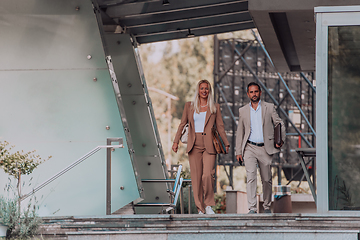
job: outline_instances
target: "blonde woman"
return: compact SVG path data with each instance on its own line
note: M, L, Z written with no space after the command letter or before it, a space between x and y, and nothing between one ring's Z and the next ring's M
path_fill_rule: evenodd
M212 128L215 124L218 131L226 146L226 152L228 152L230 146L224 130L224 126L219 105L214 102L210 82L206 80L200 80L197 85L194 100L186 103L184 109L179 127L176 134L172 148L175 153L178 151L178 145L181 135L182 130L187 123L189 124L189 132L186 152L188 153L189 159L192 185L195 203L199 214L215 214L211 207L215 205L214 196L215 165L216 151L212 141Z

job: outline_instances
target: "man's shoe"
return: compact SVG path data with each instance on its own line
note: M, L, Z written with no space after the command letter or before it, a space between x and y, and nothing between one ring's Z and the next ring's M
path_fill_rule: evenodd
M201 211L199 211L198 214L205 214Z
M208 206L204 209L206 210L206 214L214 214L216 213L212 210L211 206Z
M250 214L255 214L258 213L254 210L251 210L247 213Z
M271 214L272 213L270 209L264 209L264 213L270 213Z

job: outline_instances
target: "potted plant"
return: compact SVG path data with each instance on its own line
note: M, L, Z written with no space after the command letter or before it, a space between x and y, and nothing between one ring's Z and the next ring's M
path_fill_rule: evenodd
M10 182L6 186L5 190L9 193L13 192L11 197L0 196L0 219L1 229L0 233L5 235L7 239L15 237L20 238L27 238L33 236L41 223L41 219L37 216L36 212L37 208L31 200L24 209L21 209L21 185L22 187L21 176L31 174L37 166L52 157L50 156L46 159L42 159L39 155L35 155L35 150L30 152L18 151L12 153L9 151L13 148L9 146L9 142L0 142L0 166L5 172L15 179L16 183L15 188L11 182L11 178L9 178Z

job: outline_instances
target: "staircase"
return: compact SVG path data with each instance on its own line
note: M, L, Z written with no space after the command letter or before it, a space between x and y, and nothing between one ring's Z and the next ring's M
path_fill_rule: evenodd
M289 239L293 240L300 239L306 239L315 240L324 239L328 240L347 239L358 239L360 226L360 217L354 216L345 216L309 214L255 214L251 215L245 214L220 214L216 215L179 214L175 215L115 215L103 217L67 217L45 218L40 230L41 235L45 239L109 239L113 240L120 239L203 239L209 240L214 239L218 240L223 239L259 239L263 240L272 239Z

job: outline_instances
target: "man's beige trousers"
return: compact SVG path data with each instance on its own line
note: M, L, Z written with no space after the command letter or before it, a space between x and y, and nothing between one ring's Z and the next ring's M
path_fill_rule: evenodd
M272 188L272 177L271 168L272 156L268 155L266 151L264 146L260 147L247 143L244 153L244 158L245 166L247 177L247 191L248 209L251 210L257 211L257 203L256 199L257 187L257 166L259 166L263 189L263 193L264 203L263 205L264 209L270 209L271 204Z

